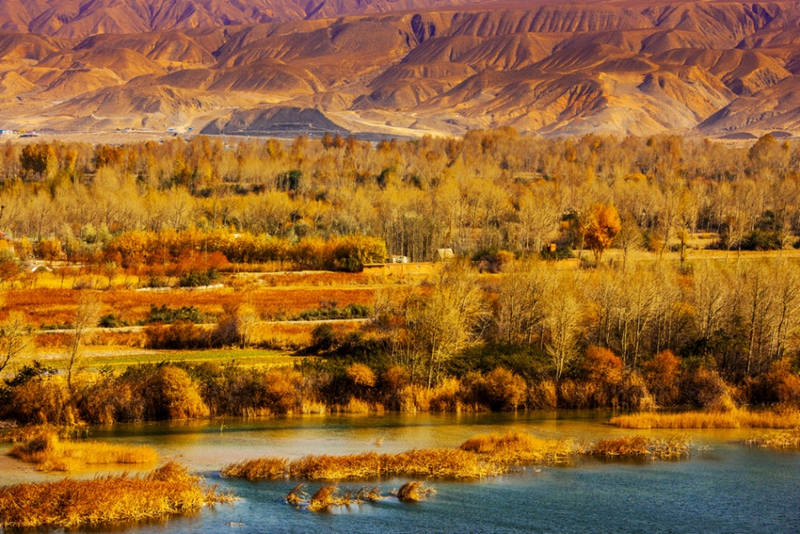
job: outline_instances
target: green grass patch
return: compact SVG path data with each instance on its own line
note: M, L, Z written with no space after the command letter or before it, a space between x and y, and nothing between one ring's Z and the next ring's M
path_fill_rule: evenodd
M156 351L139 352L126 351L116 355L112 353L104 353L100 355L93 355L90 351L80 361L80 366L85 369L96 370L106 367L114 368L140 364L167 362L186 362L191 363L214 362L223 363L233 361L246 366L263 366L272 367L292 365L299 359L290 352L273 350L253 349L211 349L207 350L177 351ZM49 365L59 368L66 362L57 358L48 361Z

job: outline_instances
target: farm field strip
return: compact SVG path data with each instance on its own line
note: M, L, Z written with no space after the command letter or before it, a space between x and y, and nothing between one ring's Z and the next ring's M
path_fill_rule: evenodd
M193 306L205 313L221 314L226 306L235 306L244 302L251 304L266 319L279 315L292 314L318 308L324 304L336 303L340 308L350 304L367 305L373 304L376 288L352 287L333 288L325 287L282 287L278 288L260 288L249 291L237 291L226 289L202 292L177 291L161 292L141 292L130 290L115 290L102 292L102 314L112 313L130 322L146 319L151 307L164 305L174 308ZM8 291L2 309L5 314L13 310L23 311L27 319L37 325L57 325L69 324L73 319L80 292L69 289L17 289Z
M226 363L232 361L249 366L256 365L270 367L274 367L291 365L300 358L287 351L260 349L220 349L177 351L161 351L142 349L132 349L125 347L87 347L78 365L85 370L97 370L104 367L123 368L131 365L168 362L202 363L207 362ZM68 355L63 351L48 351L37 352L36 359L59 370L67 363ZM17 366L12 364L7 370L13 371Z

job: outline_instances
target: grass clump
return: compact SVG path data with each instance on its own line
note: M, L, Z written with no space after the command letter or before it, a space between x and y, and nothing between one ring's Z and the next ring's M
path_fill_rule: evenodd
M25 484L0 487L0 528L18 528L50 526L64 528L72 528L124 521L135 521L193 512L204 506L224 502L230 502L233 498L232 494L218 492L216 488L204 485L199 477L190 474L186 468L172 461L144 476L103 476L88 480L74 480L66 479L58 482Z
M71 471L93 465L126 464L154 464L158 458L157 453L151 447L143 446L114 445L91 441L85 442L76 442L62 441L55 430L45 430L32 437L24 443L17 445L10 450L8 454L25 462L37 464L37 470L44 471Z
M613 417L608 423L622 428L641 429L663 428L674 429L699 428L794 428L800 426L800 410L790 410L752 411L740 409L735 409L728 411L692 411L676 413L657 413L647 412Z
M424 499L428 496L436 493L436 490L432 487L427 486L423 483L418 481L409 481L401 486L396 493L398 500L405 502L416 502Z
M304 492L305 484L300 484L294 488L287 494L286 499L289 504L299 507L306 505L311 512L321 512L325 511L332 506L349 506L353 504L361 504L365 502L375 502L384 498L377 487L369 488L363 487L358 490L347 490L342 494L339 487L335 485L326 485L321 487L309 498L308 494Z
M479 454L487 460L494 463L505 465L518 465L548 462L556 462L563 461L580 451L573 442L568 440L545 440L523 432L510 432L502 436L495 434L487 434L475 436L467 440L460 446L460 450L469 451Z
M588 450L589 455L611 458L616 457L644 457L654 459L679 459L689 455L689 439L685 436L675 436L667 440L644 436L635 436L613 439L601 440Z
M278 479L287 477L289 472L289 462L287 458L271 457L247 460L243 462L228 465L222 469L220 473L222 477L237 478L245 478L250 480L267 479Z
M491 462L487 462L473 453L459 449L441 449L424 449L408 451L394 455L384 455L386 474L396 476L445 478L476 478L499 475L506 471L505 467Z
M340 505L349 504L339 496L339 488L335 485L327 485L321 487L312 495L308 504L309 510L313 512L317 512L325 510L329 507L335 505Z
M311 480L331 480L366 479L379 477L384 471L382 456L376 453L365 453L342 456L322 455L308 455L291 462L289 466L289 476L304 478Z
M304 478L310 480L360 480L378 478L382 476L417 476L443 478L476 478L500 474L505 471L503 467L484 460L474 453L458 449L417 449L395 454L380 454L373 452L341 456L323 455L308 455L290 462L281 458L269 457L230 464L221 471L221 476L252 479Z
M302 483L294 487L285 497L288 504L298 507L303 503L307 502L308 498L308 494L304 490L306 485Z
M782 449L791 448L800 449L800 429L793 430L767 433L759 436L756 436L746 440L746 444L763 448Z

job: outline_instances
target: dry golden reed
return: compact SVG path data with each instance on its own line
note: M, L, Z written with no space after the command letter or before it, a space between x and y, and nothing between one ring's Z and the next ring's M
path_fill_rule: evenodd
M794 428L800 426L800 411L796 410L768 411L752 411L741 409L736 409L724 412L712 411L694 411L675 413L660 413L646 412L615 417L611 419L608 423L622 428L641 429L663 428L672 429L703 428Z
M239 463L231 464L223 468L220 473L222 477L239 478L246 478L250 480L267 479L278 479L287 477L289 470L289 462L287 458L271 457L247 460ZM296 489L300 490L299 485Z
M175 463L169 463L144 476L105 476L87 480L74 480L66 479L58 482L25 484L0 487L0 527L9 528L50 526L64 528L72 528L124 521L135 521L193 512L204 506L233 500L232 494L218 492L216 488L204 485L199 477L191 475L185 467Z
M633 436L599 441L587 451L589 455L604 457L642 457L654 459L678 459L689 456L689 448L690 442L687 436L674 436L667 440L644 436Z
M151 447L141 446L115 445L91 441L85 442L78 442L62 441L55 430L45 430L22 444L17 445L9 451L9 455L26 462L37 464L37 470L44 471L71 471L94 465L123 464L155 464L158 458L157 453Z
M339 496L339 488L335 485L326 485L318 489L311 497L308 505L310 511L317 512L325 510L329 507L335 505L340 505L349 504Z
M306 485L302 483L295 486L285 497L288 504L295 506L299 506L308 500L308 494L304 490Z
M229 464L220 472L223 477L245 478L250 480L292 478L312 480L361 480L392 476L460 479L495 476L508 472L510 466L563 462L578 455L591 454L611 456L616 447L618 456L626 446L637 446L636 450L646 450L646 456L653 459L677 457L688 453L688 439L676 437L666 441L656 440L639 443L639 438L626 438L601 442L593 448L581 447L571 440L544 440L523 432L513 432L502 436L495 434L474 436L463 443L459 448L417 449L394 454L371 452L339 456L327 455L309 455L290 461L285 458L267 457Z
M405 502L416 502L424 499L428 496L436 493L436 490L432 487L427 486L423 483L418 481L409 481L401 486L396 493L398 500Z
M342 456L320 455L309 455L289 462L285 459L272 457L244 461L226 466L221 472L221 476L252 479L304 478L310 480L359 480L377 478L384 476L415 476L445 478L476 478L496 475L506 471L503 467L483 460L475 453L458 449L417 449L395 454L380 454L373 452Z
M546 462L557 462L562 461L579 452L577 445L570 440L545 440L523 432L510 432L502 436L495 434L487 434L475 436L467 440L460 446L460 450L475 452L491 462L506 465L519 465Z
M800 449L800 429L786 431L772 432L753 437L746 440L746 444L759 447L776 449L795 448Z

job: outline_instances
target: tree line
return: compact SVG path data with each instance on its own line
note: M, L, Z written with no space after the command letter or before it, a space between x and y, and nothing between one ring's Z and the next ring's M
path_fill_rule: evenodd
M535 254L551 243L580 250L590 247L584 231L600 219L597 205L613 206L620 225L613 245L625 249L685 250L691 233L706 232L718 236L715 246L729 250L786 248L796 244L800 230L800 145L766 135L749 147L671 136L617 138L593 135L563 139L521 135L510 129L470 132L460 139L422 139L373 143L331 136L316 140L299 137L290 141L197 137L117 146L51 142L28 145L6 144L0 152L0 202L4 207L0 227L9 235L36 243L57 238L67 251L95 251L125 232L199 229L208 233L221 229L296 242L311 237L324 239L355 234L383 239L389 254L402 254L414 261L432 260L439 248L451 248L456 254L472 255L493 249Z

